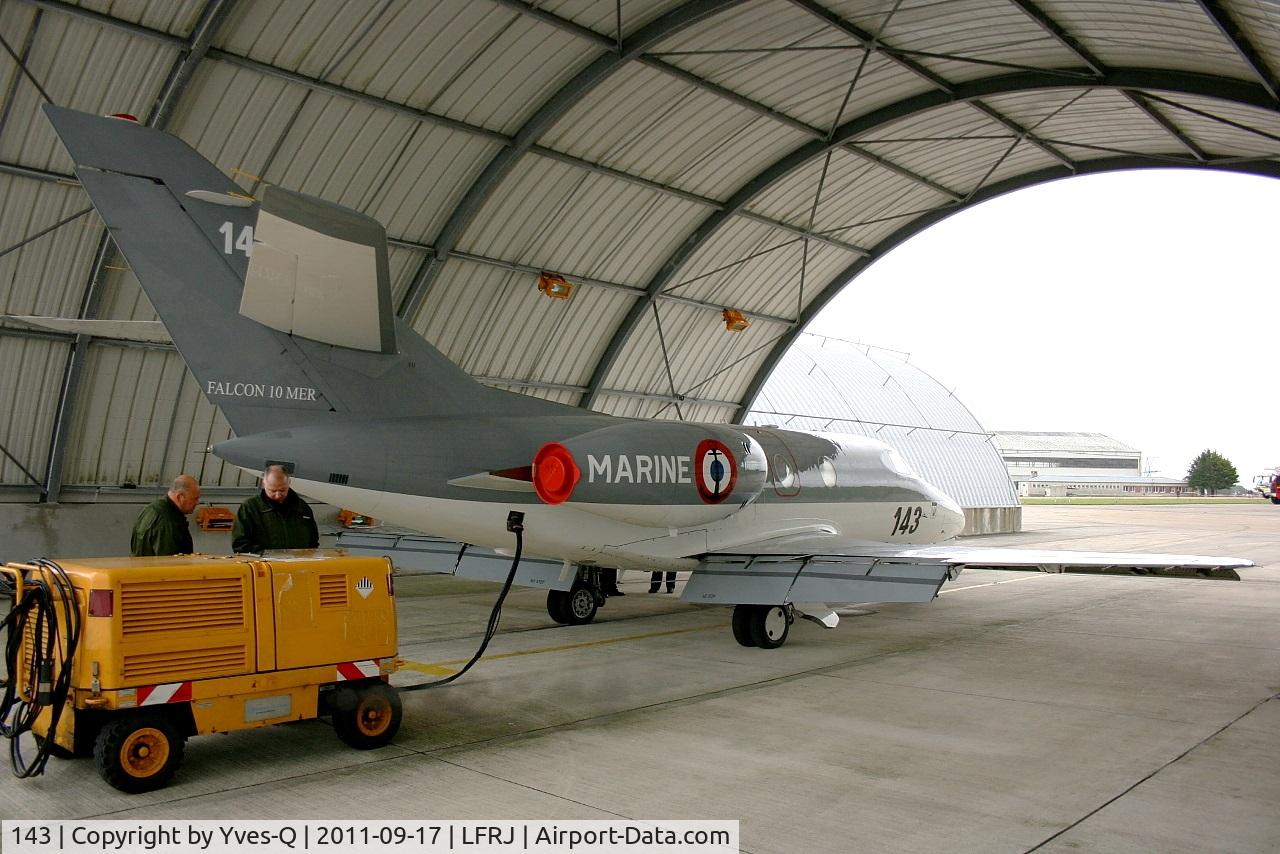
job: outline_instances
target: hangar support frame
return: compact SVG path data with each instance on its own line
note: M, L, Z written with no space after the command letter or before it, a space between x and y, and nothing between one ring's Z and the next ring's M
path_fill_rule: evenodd
M232 0L205 1L190 35L178 35L58 0L19 0L39 11L19 49L25 58L46 13L70 15L177 49L148 123L165 127L202 61L229 64L329 95L353 100L416 122L455 130L498 146L432 233L394 237L392 243L421 255L398 308L408 322L417 321L449 259L525 273L539 269L523 260L477 250L463 241L484 207L527 155L544 158L710 209L705 219L688 222L687 230L645 282L560 270L581 285L627 294L634 301L605 328L588 378L559 383L538 377L491 375L481 379L496 385L573 393L583 407L594 408L611 397L700 402L741 419L784 350L834 294L890 249L942 218L1005 192L1072 175L1161 166L1220 169L1278 178L1277 136L1181 98L1280 114L1277 78L1266 57L1275 45L1248 37L1249 11L1218 0L1194 0L1187 14L1198 13L1227 40L1220 50L1240 58L1224 65L1237 77L1104 61L1082 39L1031 0L1003 0L1010 16L1023 15L1062 49L1056 61L1037 68L961 54L910 49L846 20L818 0L780 0L843 39L844 49L883 59L928 88L833 123L830 131L676 63L680 50L665 50L664 42L745 5L735 0L686 0L627 33L619 11L616 32L604 33L521 0L491 0L492 4L546 25L590 45L581 65L536 106L516 129L501 130L354 89L325 79L335 62L315 76L215 47L219 26L242 8ZM749 176L729 194L699 192L570 152L545 142L549 129L629 64L641 65L809 139ZM771 326L768 338L700 382L677 383L661 328L660 302L718 311L716 301L673 292L699 277L676 279L734 220L747 219L785 234L786 243L754 250L758 256L797 243L819 243L855 257L826 281L801 279L800 296L786 308L736 307ZM866 223L819 227L798 224L799 216L771 215L756 208L759 201L795 173L839 150L932 193L934 203L888 217L903 219L902 226L869 242L845 239L847 230ZM987 183L1002 161L996 160L977 186L962 190L872 149L879 129L962 104L992 123L992 138L1009 141L1004 157L1022 145L1053 165ZM1136 151L1053 135L1032 122L1014 120L995 106L1001 97L1030 92L1088 93L1097 90L1119 93L1169 143L1170 151ZM56 502L89 337L72 338L47 458L45 497ZM664 344L662 363L652 362L654 389L630 388L615 370L651 314ZM1178 124L1179 113L1264 137L1269 154L1252 158L1228 154ZM81 294L79 316L98 315L102 271L113 251L103 234ZM749 382L729 393L693 395L706 381L751 358L758 359ZM1009 72L964 81L931 68L937 60L995 67ZM70 177L17 162L0 164L0 173L64 183ZM13 77L0 107L0 128L8 121L17 79ZM291 121L275 142L278 152L293 125Z

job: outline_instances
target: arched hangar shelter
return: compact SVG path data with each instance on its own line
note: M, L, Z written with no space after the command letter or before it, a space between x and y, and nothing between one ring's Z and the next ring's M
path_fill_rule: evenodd
M890 444L913 469L952 498L965 510L965 534L1014 532L1021 529L1021 505L992 433L987 432L962 402L903 353L808 333L801 335L781 359L742 423L753 425L771 425L798 430L862 435Z
M344 3L297 0L13 0L0 9L0 297L5 315L150 320L154 312L108 241L39 107L46 102L102 114L124 112L180 136L254 194L267 182L359 209L386 224L397 310L449 357L486 383L611 413L709 421L739 421L807 321L869 264L911 235L959 209L1036 182L1115 169L1180 166L1280 175L1280 7L1264 0L751 0L389 0ZM35 330L9 320L0 331L0 483L13 501L57 501L126 484L148 487L188 470L210 487L245 487L245 479L205 452L229 430L165 343L99 339L75 327Z

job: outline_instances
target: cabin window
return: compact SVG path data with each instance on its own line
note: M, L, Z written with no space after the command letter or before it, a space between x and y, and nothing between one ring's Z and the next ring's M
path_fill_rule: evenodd
M882 461L887 468L900 476L913 478L917 477L915 472L901 455L895 449L886 449L882 455Z

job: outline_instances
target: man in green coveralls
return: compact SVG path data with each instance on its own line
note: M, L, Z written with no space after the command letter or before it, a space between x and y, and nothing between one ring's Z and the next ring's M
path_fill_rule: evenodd
M193 552L193 543L187 518L199 502L200 490L198 482L189 475L183 474L174 479L166 494L147 505L137 519L131 536L131 555L136 556L168 556L178 554L189 554Z
M233 528L233 550L237 553L260 553L267 550L303 548L317 548L319 541L318 530L313 513L307 503L290 488L290 478L282 465L267 466L262 481L262 488L259 494L244 501L238 510Z

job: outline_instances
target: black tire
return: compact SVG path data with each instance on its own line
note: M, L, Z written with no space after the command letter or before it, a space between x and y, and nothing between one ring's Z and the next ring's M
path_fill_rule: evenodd
M335 732L342 741L352 747L363 750L376 749L389 743L398 731L402 716L402 705L397 691L382 682L374 682L353 690L344 689L335 696L332 717Z
M789 633L791 619L788 610L782 606L757 606L750 621L750 632L755 645L763 649L774 649L783 645Z
M553 590L548 592L547 603L547 610L549 615L556 623L564 625L569 623L568 612L568 593Z
M1270 499L1272 504L1280 504L1280 498L1278 498L1274 496L1273 495Z
M568 594L566 613L570 625L580 625L590 623L598 612L598 603L594 592L589 587L575 585Z
M752 635L750 626L754 613L758 606L746 604L740 604L734 607L732 619L732 628L734 639L743 647L755 647L756 643Z
M583 625L591 622L597 614L598 606L595 594L590 587L575 584L569 592L551 591L548 595L548 612L556 622L567 625Z
M168 717L157 714L142 714L117 718L106 723L98 734L94 749L95 763L104 780L118 790L128 793L139 793L161 788L170 782L182 761L185 741Z

